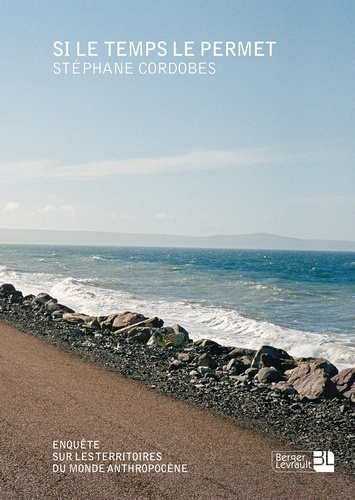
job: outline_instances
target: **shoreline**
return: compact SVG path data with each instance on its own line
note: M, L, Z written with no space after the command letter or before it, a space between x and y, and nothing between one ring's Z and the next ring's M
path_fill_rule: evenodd
M78 500L105 500L138 498L142 500L199 499L205 498L249 500L253 498L292 500L312 498L352 499L354 479L337 468L334 474L281 474L272 468L270 460L274 450L286 450L279 442L256 431L246 429L231 420L178 400L165 396L159 392L55 347L42 339L0 323L0 343L2 391L0 396L2 404L0 442L3 460L1 466L0 495L3 500L74 498ZM111 473L110 464L122 467L125 463L142 467L142 472L130 470ZM175 468L175 472L143 472L146 465ZM91 464L91 471L83 472L84 465ZM102 468L105 472L94 472L95 466ZM91 452L99 455L88 459ZM58 458L59 451L67 456ZM113 457L107 458L108 452L113 452Z
M289 445L298 450L330 450L335 454L338 467L351 474L355 472L354 433L355 404L352 398L327 396L314 399L300 398L298 394L287 389L283 391L277 388L275 382L262 382L253 376L244 377L237 369L241 361L254 358L257 353L247 349L224 347L212 341L188 342L183 346L150 345L128 336L134 330L144 337L150 319L144 319L141 328L136 319L134 324L121 327L115 332L104 330L92 319L91 325L74 315L76 322L53 317L48 310L49 299L41 303L39 297L23 298L17 290L11 294L0 294L0 321L45 340L66 351L72 353L112 371L139 382L168 396L208 410L231 420L247 429L255 430ZM289 369L294 360L281 358L282 363L290 364ZM161 323L154 329L161 331ZM267 359L267 352L262 359Z

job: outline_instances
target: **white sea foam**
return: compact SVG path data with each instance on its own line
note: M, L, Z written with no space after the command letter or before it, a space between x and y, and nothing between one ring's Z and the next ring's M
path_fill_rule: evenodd
M149 316L160 316L168 326L178 322L187 329L194 340L201 338L209 338L225 345L240 346L257 349L262 345L271 345L284 349L294 356L304 356L323 357L334 363L339 369L353 365L355 357L355 348L350 335L345 334L331 335L320 333L316 333L281 327L272 323L245 317L234 310L220 307L207 306L187 301L139 299L131 293L123 290L113 290L99 287L94 285L96 280L90 279L78 279L43 273L24 273L9 269L5 266L0 266L0 283L10 282L24 294L46 292L56 298L60 302L72 308L76 311L92 315L106 315L127 310L135 310Z

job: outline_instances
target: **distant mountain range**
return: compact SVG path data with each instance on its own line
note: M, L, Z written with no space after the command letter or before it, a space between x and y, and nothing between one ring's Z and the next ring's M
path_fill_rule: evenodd
M195 236L197 237L154 234L139 234L104 232L75 231L36 230L22 229L0 229L0 244L41 244L66 245L113 246L183 247L199 248L260 249L268 250L272 249L279 250L316 250L339 251L355 251L355 241L312 240L292 238L265 233L257 233L238 235Z

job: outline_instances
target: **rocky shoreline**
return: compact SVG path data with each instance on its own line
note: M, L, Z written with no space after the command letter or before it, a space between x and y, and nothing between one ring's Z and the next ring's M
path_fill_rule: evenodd
M187 332L181 325L165 326L161 318L148 318L139 313L128 311L108 316L94 317L73 311L45 293L25 297L10 284L3 284L0 288L0 320L17 328L45 339L63 349L67 350L125 376L139 381L170 396L182 399L232 419L245 426L270 435L296 450L330 450L334 453L336 466L350 473L355 471L354 443L355 439L355 367L340 371L326 359L294 358L284 351L270 346L261 346L258 351L243 348L223 346L205 338L192 343Z

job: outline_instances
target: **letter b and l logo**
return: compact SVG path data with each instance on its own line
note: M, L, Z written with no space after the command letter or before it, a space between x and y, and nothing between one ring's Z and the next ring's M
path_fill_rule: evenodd
M329 451L313 451L313 467L316 472L334 472L334 465L335 463L334 456L333 452Z

